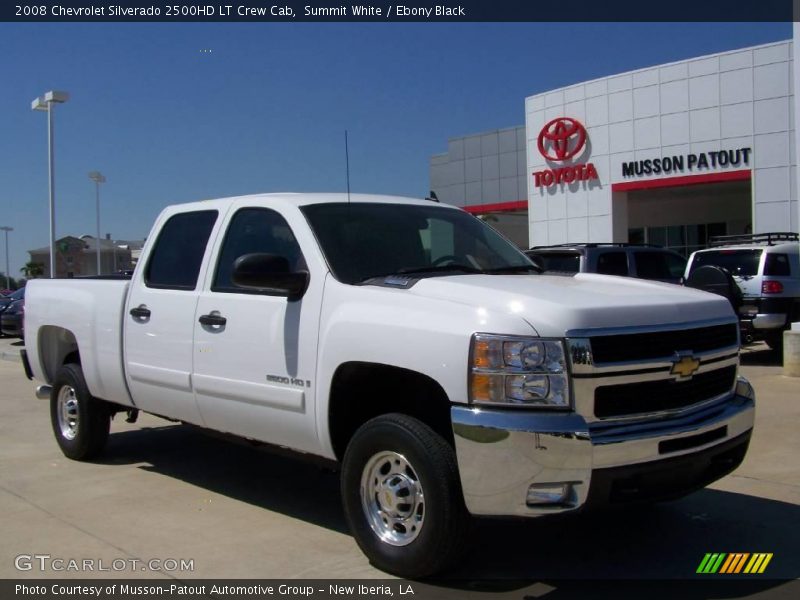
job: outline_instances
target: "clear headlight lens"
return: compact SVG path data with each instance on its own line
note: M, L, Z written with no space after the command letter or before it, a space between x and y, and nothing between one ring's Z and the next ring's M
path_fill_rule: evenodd
M474 403L509 405L522 405L555 408L570 408L569 387L563 341L547 339L476 334L472 337L470 379L470 400Z
M505 365L521 368L538 367L543 363L545 356L545 351L542 342L536 341L508 341L503 342L504 358Z

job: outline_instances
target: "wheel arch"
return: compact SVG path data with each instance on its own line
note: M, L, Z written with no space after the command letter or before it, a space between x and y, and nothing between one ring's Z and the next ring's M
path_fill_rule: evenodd
M450 401L445 391L439 383L429 376L413 370L386 364L360 361L350 361L339 365L331 380L328 408L328 427L331 445L337 460L342 459L348 443L358 428L373 417L389 413L402 413L416 418L429 426L452 446L454 442L450 414Z
M46 381L52 382L61 366L68 363L81 363L78 341L72 331L62 327L46 325L39 328L37 344L40 362Z

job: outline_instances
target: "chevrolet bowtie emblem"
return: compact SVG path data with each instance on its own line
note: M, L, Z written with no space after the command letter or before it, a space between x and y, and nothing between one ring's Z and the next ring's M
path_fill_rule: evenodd
M700 368L700 360L690 355L684 355L686 356L676 357L671 370L671 375L677 375L681 378L689 378Z

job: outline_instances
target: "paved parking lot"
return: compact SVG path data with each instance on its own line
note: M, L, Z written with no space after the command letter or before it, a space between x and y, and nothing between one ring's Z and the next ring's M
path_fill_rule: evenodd
M34 384L24 378L13 340L1 339L0 352L0 458L0 578L41 577L84 577L93 574L14 567L18 555L46 554L58 558L103 560L106 567L115 560L140 561L134 569L94 574L100 576L202 578L379 578L385 575L370 566L348 533L339 500L337 474L295 458L278 456L228 442L146 415L133 426L116 417L106 455L96 463L76 463L62 457L50 432L48 403L33 397ZM800 577L800 435L800 379L784 378L771 353L758 346L745 353L743 372L751 379L758 394L756 429L746 461L734 474L684 499L649 509L526 521L483 520L476 524L470 551L453 577L470 580L502 578L528 584L566 579L617 578L666 579L692 577L705 552L774 552L768 573L772 579ZM193 561L193 569L141 571L143 562L169 559ZM762 588L779 588L784 583L764 580Z

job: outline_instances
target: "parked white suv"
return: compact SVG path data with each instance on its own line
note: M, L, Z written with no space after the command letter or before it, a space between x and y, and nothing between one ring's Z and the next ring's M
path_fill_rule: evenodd
M712 248L694 252L688 261L685 276L687 280L698 268L711 265L723 268L731 274L742 292L741 304L738 309L744 341L764 340L771 348L780 348L782 343L782 332L790 327L792 322L800 320L800 244L797 233L765 233L716 237L711 240Z

